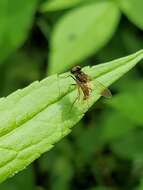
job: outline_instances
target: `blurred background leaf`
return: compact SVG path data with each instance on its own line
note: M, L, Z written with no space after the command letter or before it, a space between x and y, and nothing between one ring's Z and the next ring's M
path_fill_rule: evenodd
M116 28L119 21L120 15L118 8L116 7L114 3L109 1L105 2L97 2L86 5L76 9L63 16L61 20L57 23L54 29L51 41L51 47L49 71L51 73L61 72L67 69L80 62L86 58L90 55L96 52L106 44L113 34ZM86 15L86 20L85 18L83 22L84 15ZM86 43L86 46L82 45ZM108 26L107 28L106 23Z
M143 10L142 12L143 5L143 1L141 0L117 0L118 3L119 1L119 5L124 14L128 17L128 19L141 29L143 29Z
M27 0L23 1L15 0L11 1L7 0L1 0L0 3L0 63L2 63L4 59L12 53L23 44L27 37L31 27L32 23L34 19L34 14L36 10L37 2L37 0Z
M86 1L84 0L71 0L73 1L69 0L52 0L48 1L48 0L44 2L41 6L40 10L43 12L51 11L55 11L64 9L72 7L78 5L80 3Z

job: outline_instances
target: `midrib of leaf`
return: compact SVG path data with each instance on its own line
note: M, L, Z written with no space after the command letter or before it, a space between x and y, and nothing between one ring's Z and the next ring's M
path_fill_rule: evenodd
M42 153L52 148L53 144L58 141L64 136L70 132L70 128L76 124L83 116L84 114L89 108L94 103L100 98L100 95L96 94L96 87L93 91L92 95L87 102L77 101L73 108L70 112L70 107L76 96L76 90L69 90L69 87L72 81L73 82L71 78L56 78L53 82L53 88L60 81L61 92L62 96L58 94L59 95L55 103L49 102L53 99L49 99L47 104L49 103L48 107L44 108L43 111L37 112L33 118L29 120L29 118L19 127L12 130L7 134L0 138L0 161L1 165L0 170L0 181L2 181L11 175L23 169L34 160L39 157ZM84 68L91 77L100 81L108 86L120 77L126 72L132 68L137 62L143 58L143 49L135 54L129 56L118 60L92 67ZM48 80L47 78L46 80L39 82L46 85ZM52 84L49 84L48 88L49 90ZM48 93L53 92L51 88ZM52 82L52 80L48 83ZM94 80L92 81L94 84Z

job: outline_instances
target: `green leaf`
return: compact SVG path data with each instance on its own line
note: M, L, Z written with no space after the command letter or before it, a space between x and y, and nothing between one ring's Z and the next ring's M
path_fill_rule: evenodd
M117 26L120 17L120 13L117 7L113 2L109 1L102 1L93 3L81 7L73 10L64 15L55 26L52 36L51 43L51 48L50 59L49 72L51 73L60 72L87 58L89 56L95 53L105 45L109 40L112 36Z
M70 88L74 81L71 77L65 77L70 73L66 73L60 76L53 75L39 82L38 81L33 83L29 86L21 90L16 91L5 98L0 98L0 170L0 181L4 181L8 177L23 169L42 154L52 148L54 144L70 132L72 127L80 120L88 110L100 97L99 92L95 85L97 80L106 86L110 85L118 79L133 67L143 58L143 50L129 56L106 63L91 67L85 67L84 71L91 76L93 88L91 95L87 101L80 100L73 103L77 95L78 90L76 87Z
M5 0L1 0L0 3L0 63L8 56L23 44L23 43L26 39L30 28L31 28L32 23L34 14L36 9L37 1L38 0L21 0L23 1L15 0L11 1Z
M73 1L69 0L50 0L52 1L47 1L42 4L40 10L43 12L55 11L64 9L69 8L75 6L84 1L85 0L71 0Z
M132 22L141 29L143 29L143 1L141 0L119 0L117 1L121 9L131 22Z

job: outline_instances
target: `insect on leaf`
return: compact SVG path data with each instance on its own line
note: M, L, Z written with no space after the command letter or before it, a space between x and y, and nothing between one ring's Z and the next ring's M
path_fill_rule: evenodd
M0 181L2 182L7 178L22 170L36 159L43 153L47 151L53 147L53 145L69 133L74 125L81 120L84 115L93 104L100 98L100 94L96 94L96 84L87 102L82 100L75 103L71 112L69 110L77 94L77 88L69 88L74 80L70 77L65 78L63 77L57 77L57 75L53 75L39 82L38 81L23 89L17 91L4 98L0 98L0 170ZM143 50L128 56L106 63L91 67L86 67L82 70L92 78L92 83L98 81L107 87L109 86L136 65L143 57ZM66 76L70 73L66 73L61 76Z

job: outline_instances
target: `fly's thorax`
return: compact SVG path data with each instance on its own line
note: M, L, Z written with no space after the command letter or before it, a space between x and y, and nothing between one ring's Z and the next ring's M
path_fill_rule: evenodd
M77 78L80 82L87 83L88 81L87 75L82 72L77 74Z

